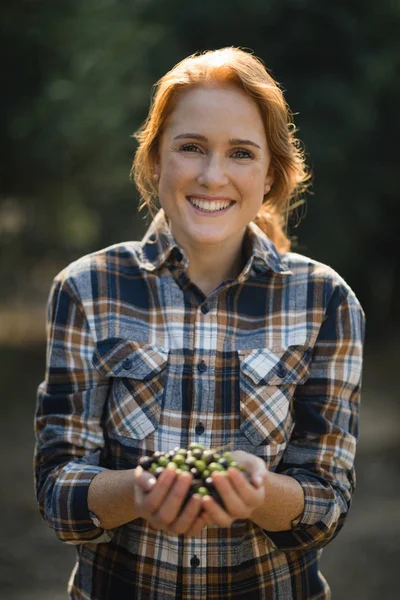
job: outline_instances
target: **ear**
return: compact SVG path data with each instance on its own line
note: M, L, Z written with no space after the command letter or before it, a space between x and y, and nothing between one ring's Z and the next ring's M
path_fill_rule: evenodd
M275 178L275 171L271 166L268 170L267 175L265 179L264 190L264 195L266 195L270 190L274 182Z
M153 174L152 177L154 182L157 183L158 183L160 176L160 167L158 162L154 162L152 172L153 170Z

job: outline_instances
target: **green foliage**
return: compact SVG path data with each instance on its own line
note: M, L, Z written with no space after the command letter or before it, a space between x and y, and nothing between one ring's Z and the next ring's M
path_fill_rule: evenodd
M371 330L400 323L394 300L399 292L399 264L396 254L399 179L397 175L395 125L400 97L399 77L399 40L400 4L392 0L335 2L312 0L266 0L185 3L175 0L111 0L59 1L39 0L15 3L3 10L0 44L3 58L2 80L1 143L0 249L3 304L17 293L32 300L32 284L39 303L47 294L52 263L55 271L82 254L124 239L138 238L146 227L142 216L137 216L137 195L128 177L135 144L131 136L146 115L153 83L178 61L194 51L233 45L251 48L260 56L284 88L314 173L314 193L308 197L307 215L299 228L291 231L298 239L297 250L332 265L347 279L365 305Z

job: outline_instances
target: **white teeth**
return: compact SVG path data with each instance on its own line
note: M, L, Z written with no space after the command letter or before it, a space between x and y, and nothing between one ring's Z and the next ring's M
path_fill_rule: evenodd
M222 210L228 207L232 203L229 201L205 201L198 199L194 197L189 197L188 199L190 203L204 211L209 212L215 212L219 210Z

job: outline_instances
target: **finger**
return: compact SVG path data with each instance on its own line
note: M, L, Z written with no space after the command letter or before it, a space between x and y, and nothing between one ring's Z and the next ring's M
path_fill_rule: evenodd
M203 499L203 508L206 513L207 517L211 520L211 523L218 525L222 527L228 527L233 523L233 518L210 496L204 496Z
M198 537L201 533L205 526L206 527L208 523L209 517L203 512L202 514L198 516L192 525L185 535L188 537Z
M241 499L244 505L248 507L254 506L261 502L265 495L265 489L263 483L263 479L260 486L255 487L246 480L246 478L236 469L232 468L228 470L228 479L236 493Z
M153 488L156 483L156 478L150 473L146 471L139 465L135 470L135 476L134 474L135 481L140 487L144 492L149 492Z
M165 470L158 479L156 484L150 492L145 495L146 508L146 512L148 516L158 512L158 511L164 502L177 477L177 475L173 469L166 469Z
M263 484L268 472L265 462L259 457L257 457L249 453L242 451L234 451L232 454L236 462L243 467L247 473L249 473L252 482L255 487L261 487Z
M166 496L155 517L162 522L169 525L176 519L188 492L193 478L191 474L187 473L181 473L176 479L174 483L170 488Z
M236 491L227 475L223 475L219 473L213 473L212 477L214 482L215 488L222 500L227 513L234 517L244 517L251 512L243 501L240 495Z
M199 494L194 494L190 499L183 510L178 516L174 522L169 526L169 532L177 534L185 534L192 527L196 520L199 516L202 509L202 498Z

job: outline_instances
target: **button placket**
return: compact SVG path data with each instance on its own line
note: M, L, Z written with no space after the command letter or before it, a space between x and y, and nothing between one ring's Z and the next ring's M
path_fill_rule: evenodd
M203 423L198 423L195 427L195 433L198 435L202 435L204 433L205 429Z
M198 567L200 565L200 561L196 554L191 558L190 563L191 567L194 568Z
M198 362L197 368L200 373L204 373L207 369L207 366L204 360L202 360L199 364Z

